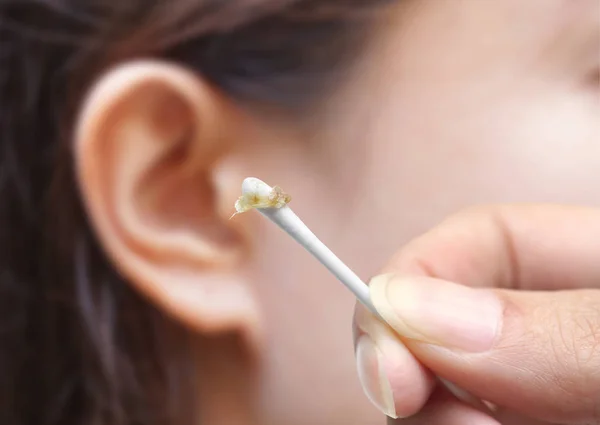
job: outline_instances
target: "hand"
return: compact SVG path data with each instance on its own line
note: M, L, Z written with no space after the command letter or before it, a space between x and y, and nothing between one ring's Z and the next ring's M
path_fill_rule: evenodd
M371 281L371 298L377 310L389 325L384 325L361 306L357 306L354 323L356 352L361 381L369 398L387 415L404 419L390 420L389 424L420 425L481 425L600 424L600 210L555 206L499 206L474 209L455 216L437 228L412 242L399 252L380 275ZM449 381L483 401L478 407L462 401L437 382L434 375Z

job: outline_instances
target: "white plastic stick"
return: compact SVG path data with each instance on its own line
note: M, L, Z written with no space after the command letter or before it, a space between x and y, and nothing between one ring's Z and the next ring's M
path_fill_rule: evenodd
M286 205L280 208L256 208L259 212L277 225L301 245L320 262L355 295L357 299L379 318L379 316L370 299L368 286L320 240L313 233L292 210ZM242 186L242 195L255 194L263 198L268 197L272 190L270 186L256 178L246 178Z

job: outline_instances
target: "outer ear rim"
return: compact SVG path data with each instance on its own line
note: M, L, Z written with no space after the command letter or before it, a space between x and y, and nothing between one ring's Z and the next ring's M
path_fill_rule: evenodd
M102 74L84 97L83 108L77 119L75 134L75 140L85 140L84 134L92 129L98 131L93 125L93 116L106 115L108 110L122 98L127 97L128 92L132 94L141 86L151 83L165 84L164 81L168 81L173 90L182 95L192 110L200 110L204 120L214 120L212 111L204 106L207 102L203 94L211 89L207 86L203 86L197 76L192 72L180 66L158 61L143 60L118 65ZM133 78L142 74L146 74L145 78L141 80ZM197 117L194 123L198 128L202 128ZM95 110L97 105L103 105L102 110ZM81 155L76 155L76 160L81 162ZM190 86L197 89L190 90ZM100 99L108 95L106 99Z
M217 111L206 106L222 98L192 72L176 65L155 61L137 61L119 65L100 76L84 98L81 112L77 118L74 135L74 165L78 182L80 195L83 199L84 208L91 219L94 231L115 268L127 276L138 292L150 299L152 303L187 327L209 335L217 332L238 331L242 334L251 347L257 347L262 339L262 330L257 309L254 315L249 312L232 312L217 323L209 323L209 319L203 318L201 311L193 311L189 308L179 313L175 312L176 308L173 303L177 298L169 297L153 277L153 272L140 260L136 263L135 258L125 259L128 253L116 242L111 240L112 224L106 215L98 212L98 206L104 202L100 193L95 193L93 181L98 178L97 166L91 153L94 149L94 134L102 134L103 117L110 116L112 108L127 101L127 97L134 96L139 87L150 84L166 85L167 89L182 95L182 100L189 105L190 111L201 111L196 114L190 114L193 120L191 124L198 132L193 138L202 138L210 143L204 143L201 157L214 159L215 149L223 149L215 142L220 139L219 131L214 131L218 122ZM244 240L247 234L241 225L231 224L237 229ZM212 125L203 125L207 120L212 120ZM214 97L208 98L209 93L215 93ZM238 287L238 292L244 288Z

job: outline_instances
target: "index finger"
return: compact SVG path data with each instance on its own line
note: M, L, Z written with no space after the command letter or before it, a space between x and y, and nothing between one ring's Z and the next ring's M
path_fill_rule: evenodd
M511 289L542 290L576 289L586 287L600 287L600 210L584 207L553 205L501 205L472 208L453 216L429 232L411 242L400 251L385 268L384 272L425 275L476 287L495 287Z

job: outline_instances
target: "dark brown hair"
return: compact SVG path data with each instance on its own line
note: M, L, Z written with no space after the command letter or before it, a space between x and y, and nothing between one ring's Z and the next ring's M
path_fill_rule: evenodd
M367 14L377 1L365 0L0 0L0 424L15 425L75 425L184 424L193 422L193 363L189 357L189 336L183 328L160 313L135 292L113 268L96 241L82 208L72 168L70 133L75 114L87 88L101 71L120 61L135 58L160 57L189 66L236 101L274 107L297 115L324 95L363 37Z

